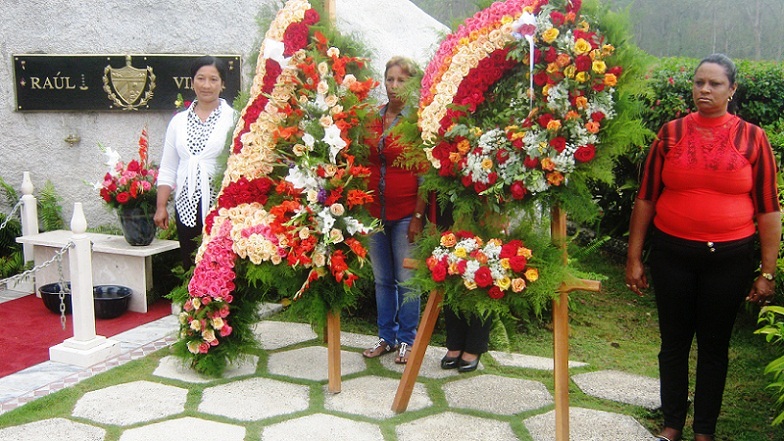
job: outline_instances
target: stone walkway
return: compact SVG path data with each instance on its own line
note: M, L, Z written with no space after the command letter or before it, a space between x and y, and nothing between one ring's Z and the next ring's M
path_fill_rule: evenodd
M170 345L177 328L175 316L169 316L112 338L122 342L123 355L86 370L50 361L0 379L0 441L73 440L104 440L109 429L120 433L120 441L163 439L190 439L236 441L250 439L266 441L312 440L381 441L523 440L548 441L556 439L552 392L531 373L552 370L552 359L491 351L482 360L492 359L494 367L483 366L469 375L439 369L439 362L446 349L429 346L407 412L398 415L390 411L403 366L394 364L392 355L368 361L361 356L361 349L373 344L374 336L341 333L342 393L327 393L327 350L308 324L262 321L255 328L267 358L254 357L230 369L222 379L207 379L181 366L172 356L164 356L150 375L141 381L116 385L83 394L68 418L53 418L5 428L2 413ZM586 395L654 410L659 405L657 380L613 371L595 371L583 363L569 362L573 381ZM573 406L570 410L570 439L578 441L606 440L651 441L655 438L631 416Z

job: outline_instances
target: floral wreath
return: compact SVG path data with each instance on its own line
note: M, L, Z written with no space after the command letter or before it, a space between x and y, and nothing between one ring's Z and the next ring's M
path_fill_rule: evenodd
M360 142L365 136L365 119L375 111L366 100L371 89L377 84L364 67L364 59L353 57L335 47L319 29L320 15L307 0L289 0L273 20L262 44L248 103L240 114L216 205L206 217L203 240L196 257L196 264L180 316L181 333L174 350L200 372L218 376L229 362L257 346L250 325L256 321L255 310L267 291L296 292L294 298L315 298L327 309L340 309L360 295L354 283L366 275L366 236L376 228L376 222L363 208L373 198L366 189L369 169L360 165L365 154Z
M420 93L419 124L427 158L432 165L430 189L449 195L452 201L469 198L494 205L499 212L502 204L518 202L565 187L572 175L588 167L601 150L603 132L608 121L616 117L614 91L623 68L611 64L615 49L581 11L582 0L508 0L498 2L474 15L443 41L425 72Z

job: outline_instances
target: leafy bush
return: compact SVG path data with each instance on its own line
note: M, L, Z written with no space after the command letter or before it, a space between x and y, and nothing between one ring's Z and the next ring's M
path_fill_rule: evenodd
M762 308L758 321L763 326L754 333L765 335L766 340L772 344L778 344L784 341L784 307L776 306ZM767 365L764 372L773 376L773 381L766 387L772 390L776 398L776 407L781 411L772 422L771 424L775 426L784 422L784 354L782 356L774 360Z

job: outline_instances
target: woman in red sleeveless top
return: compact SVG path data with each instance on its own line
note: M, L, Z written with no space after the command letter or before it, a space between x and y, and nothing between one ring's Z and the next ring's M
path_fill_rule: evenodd
M639 295L649 286L642 263L643 245L648 229L652 230L649 262L658 311L661 340L659 359L662 409L665 425L658 440L676 441L681 439L688 409L689 355L695 334L698 346L693 428L695 441L713 440L726 380L729 342L737 311L744 300L760 305L769 304L774 296L774 275L782 228L776 181L776 162L764 130L727 112L737 87L735 64L724 55L714 54L702 60L694 72L693 99L698 111L669 122L662 127L649 152L631 219L626 274L627 287ZM758 234L762 256L755 256L755 238Z

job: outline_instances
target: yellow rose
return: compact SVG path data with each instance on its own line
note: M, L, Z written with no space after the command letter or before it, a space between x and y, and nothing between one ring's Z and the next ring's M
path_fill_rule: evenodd
M592 68L592 69L595 73L600 74L604 74L606 70L606 66L605 62L600 60L593 61Z
M584 83L590 80L590 77L587 72L580 72L575 75L575 80L579 83Z
M583 55L589 53L592 49L591 44L583 38L579 38L575 43L574 48L574 53L577 55Z
M569 78L574 78L574 77L576 73L576 68L574 65L570 65L566 67L565 67L563 72L566 77Z
M603 56L607 56L611 55L614 51L615 49L613 45L609 44L604 44L602 47L601 51Z
M463 279L465 287L470 290L473 290L477 288L477 286L475 282L464 279Z
M450 275L454 275L459 274L459 271L458 266L456 262L453 262L448 265L448 274Z
M212 319L212 327L215 329L219 330L224 327L224 322L222 318L220 317L216 317Z
M493 165L493 161L489 158L483 158L481 162L481 168L484 170L488 170L492 169Z
M542 35L542 39L548 44L553 42L559 35L559 30L556 28L551 28L545 31L544 31Z
M561 128L561 124L560 120L554 120L556 119L549 121L547 125L547 130L549 131L553 131L553 132L557 131Z
M539 277L538 269L534 268L529 268L525 271L524 275L527 280L531 282L535 282Z
M455 256L461 258L466 258L468 254L467 253L466 249L462 247L456 247L453 253L454 253Z
M500 260L500 264L502 268L506 270L510 269L511 266L510 265L508 257Z
M499 287L502 290L507 290L511 285L511 279L507 276L505 276L495 282L495 285Z
M526 287L526 283L524 279L520 278L515 278L514 280L513 278L511 285L513 293L514 292L519 292L523 291Z
M524 247L520 247L517 252L517 255L525 257L526 259L530 259L532 256L532 251L529 249Z
M546 70L547 73L552 74L559 72L561 67L556 63L554 62L548 64Z

